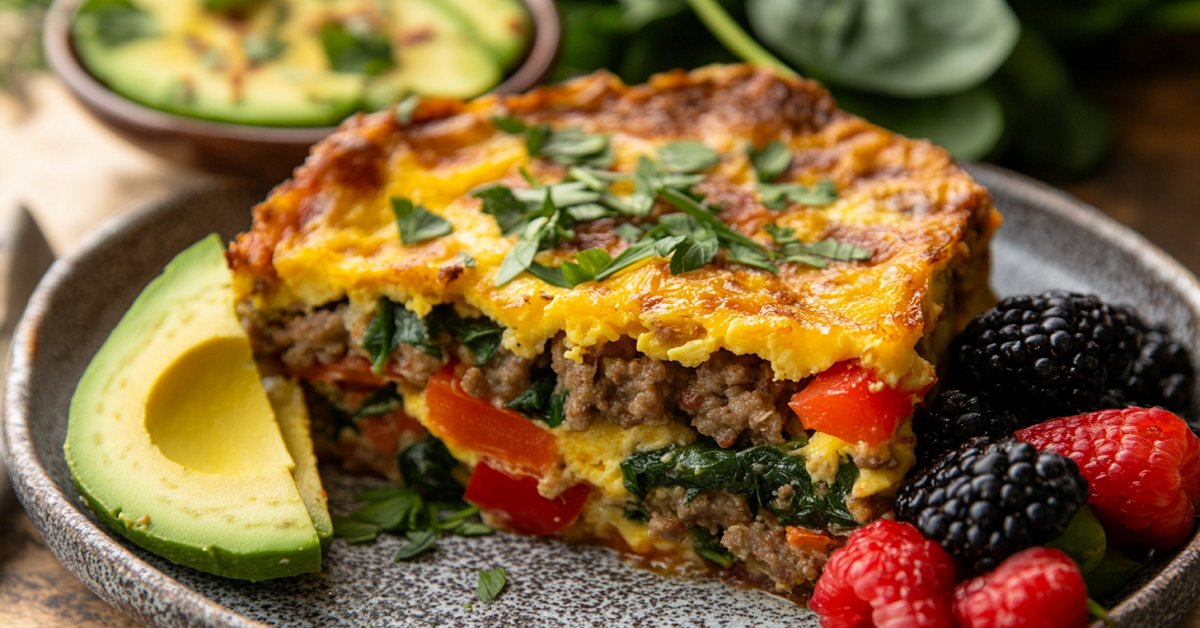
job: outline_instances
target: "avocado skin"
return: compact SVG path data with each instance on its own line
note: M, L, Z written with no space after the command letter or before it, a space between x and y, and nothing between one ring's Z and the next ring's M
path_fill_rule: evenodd
M141 294L90 363L73 396L64 451L75 486L92 511L112 529L139 546L176 563L221 576L257 581L319 571L323 548L288 467L246 476L228 476L189 470L167 459L152 443L144 420L145 396L155 383L157 373L136 371L136 364L170 363L177 355L149 357L162 342L162 329L184 330L178 323L182 315L208 314L181 320L199 330L197 339L179 338L173 349L199 346L205 332L225 338L243 333L232 310L231 275L225 265L222 242L215 233L182 253ZM200 302L184 313L186 304ZM263 406L270 412L264 393Z

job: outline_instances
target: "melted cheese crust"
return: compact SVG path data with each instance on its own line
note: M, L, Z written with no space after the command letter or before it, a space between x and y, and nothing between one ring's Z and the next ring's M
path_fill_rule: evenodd
M943 150L925 141L906 139L836 109L828 93L815 82L781 78L768 71L745 66L726 66L659 75L643 86L626 86L605 72L519 96L481 98L469 103L431 99L418 106L411 126L400 125L391 111L353 118L315 148L306 165L255 209L254 227L230 246L238 298L264 310L300 305L315 307L345 298L364 307L385 295L424 316L435 304L453 302L481 312L506 327L503 344L519 356L534 357L561 330L579 348L631 335L646 355L697 367L718 349L761 356L772 364L777 378L800 380L843 360L860 358L890 384L917 390L933 376L927 364L946 343L930 339L945 307L957 315L945 328L961 327L977 303L986 301L987 243L1000 221L988 195ZM655 147L680 139L701 140L724 156L698 189L722 209L719 216L744 234L769 244L762 225L772 222L792 227L805 242L831 237L871 250L868 262L832 262L826 270L784 262L778 275L720 261L684 275L670 275L666 259L653 259L606 280L569 289L552 287L525 273L502 288L493 287L500 262L518 236L505 236L468 191L491 182L527 188L518 170L523 166L547 182L562 178L565 168L528 155L522 138L498 131L490 120L499 115L611 134L619 171L632 171L639 155L653 155ZM749 141L761 146L778 138L796 155L783 180L812 184L827 179L837 183L839 200L824 208L794 206L772 213L758 202L754 176L744 149ZM453 224L452 235L409 246L401 245L389 203L392 196L409 197ZM615 256L626 245L603 219L558 250L538 254L545 265L569 258L575 251L600 246ZM474 269L462 266L460 251L477 260Z

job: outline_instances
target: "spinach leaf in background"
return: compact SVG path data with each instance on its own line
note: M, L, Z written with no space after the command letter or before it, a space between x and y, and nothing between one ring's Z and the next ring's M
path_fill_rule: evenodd
M1012 55L991 82L1005 109L1006 125L1004 141L1008 148L1003 155L1005 161L1015 161L1020 167L1050 171L1071 176L1082 176L1096 168L1109 151L1113 138L1113 121L1107 111L1081 94L1074 88L1066 65L1052 47L1035 32L1026 30Z
M442 441L435 437L431 436L410 446L401 453L398 460L400 472L406 486L422 491L432 499L443 500L455 500L461 498L464 488L452 477L452 472L458 465L458 461L450 454Z
M156 27L152 16L132 3L131 0L87 0L78 9L80 35L96 37L104 46L114 47L153 35Z
M375 32L353 32L341 23L330 21L322 25L320 32L321 43L331 69L340 73L356 73L374 76L393 66L394 62L392 46L389 38L385 33Z
M1003 0L926 0L902 2L895 0L747 0L746 8L754 33L766 44L805 73L831 83L892 96L917 97L953 94L977 85L993 74L1011 53L1020 32L1018 20Z
M842 108L883 127L912 138L926 138L950 151L955 158L962 160L976 160L987 156L997 144L1004 131L1005 121L1004 110L992 90L982 85L962 93L922 99L895 98L840 89L831 90Z

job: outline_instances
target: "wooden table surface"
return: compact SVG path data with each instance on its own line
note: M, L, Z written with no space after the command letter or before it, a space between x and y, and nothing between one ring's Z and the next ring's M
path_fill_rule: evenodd
M44 77L31 82L29 111L0 95L0 208L21 200L30 206L56 252L65 250L89 228L124 207L212 177L174 167L133 149L94 124L65 94L54 78ZM1200 113L1200 72L1193 56L1190 68L1150 62L1155 71L1129 71L1128 77L1096 86L1093 91L1117 112L1117 147L1098 173L1080 182L1052 181L1137 230L1196 272L1200 274ZM97 598L53 557L23 511L0 489L0 626L13 628L67 626L82 628L125 628L137 625ZM1200 604L1192 608L1182 626L1200 628Z

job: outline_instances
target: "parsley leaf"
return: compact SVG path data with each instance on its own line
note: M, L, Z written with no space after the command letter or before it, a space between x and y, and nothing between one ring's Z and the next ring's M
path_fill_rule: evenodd
M344 539L348 545L356 545L371 542L377 539L380 532L379 526L372 523L365 522L349 517L340 517L336 516L331 518L334 528L333 537Z
M838 199L838 190L834 181L824 180L813 186L808 186L796 183L772 184L760 183L758 187L763 205L775 211L781 211L787 208L790 202L817 207L827 206Z
M682 192L672 188L665 188L662 192L662 196L674 206L696 218L700 223L709 227L716 233L718 238L728 243L737 243L753 250L765 251L764 247L755 241L736 231L713 214L710 208L701 204Z
M350 516L356 520L374 524L383 530L393 531L403 529L410 519L412 511L423 508L423 501L417 493L411 489L407 489L393 497L370 503L354 511Z
M482 570L478 573L477 597L480 601L486 603L494 602L499 596L507 584L506 577L506 571L503 567L494 569Z
M410 531L407 536L409 542L401 548L395 555L393 559L394 562L402 562L410 560L434 548L438 537L437 533L431 530Z
M549 217L539 217L528 223L520 239L509 250L502 261L496 278L495 287L502 287L530 267L539 248L542 240L552 229Z
M517 199L510 188L498 184L471 191L471 196L481 199L483 212L495 217L503 235L509 235L522 229L525 223L523 216L526 210L526 205Z
M657 150L662 168L671 173L689 174L706 170L721 162L721 155L700 141L677 141L667 144Z
M645 239L637 242L627 248L602 270L595 275L594 280L601 281L624 269L629 267L638 262L655 256L655 241L651 239Z
M391 203L402 243L406 245L413 244L450 234L453 230L449 222L442 218L430 212L421 205L414 205L409 199L393 197Z
M569 288L573 285L566 279L561 267L548 267L534 262L526 270L531 274L546 283L553 286L563 288Z
M760 184L769 184L784 173L791 164L793 156L784 143L778 140L773 140L759 152L752 143L747 144L746 151L750 159Z
M635 242L643 236L644 230L632 223L623 223L616 226L614 230L619 236L629 242Z
M321 42L331 69L335 72L364 74L374 76L393 66L394 62L391 42L386 33L376 32L353 32L338 22L330 21L322 25L320 33Z
M673 275L678 275L698 269L712 262L719 248L717 237L713 235L698 239L687 237L677 244L671 257L669 268Z
M573 287L585 282L593 280L597 274L613 261L607 252L602 249L596 248L582 251L576 254L576 262L564 262L561 267L565 279Z
M525 135L527 152L532 156L541 156L563 165L585 165L600 168L608 168L615 159L610 148L610 135L590 134L577 127L571 127L555 130L546 124L528 125L513 117L493 117L494 126L505 133Z
M390 382L385 386L377 390L364 400L359 410L354 414L354 418L383 415L393 411L401 406L402 402L394 382Z

